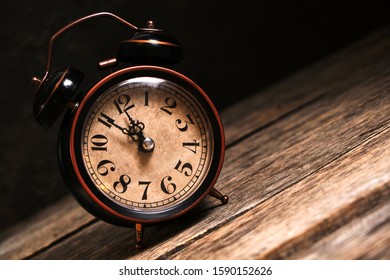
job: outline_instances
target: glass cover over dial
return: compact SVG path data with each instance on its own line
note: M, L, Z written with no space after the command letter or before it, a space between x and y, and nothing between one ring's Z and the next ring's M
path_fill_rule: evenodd
M83 124L81 138L81 149L82 159L86 172L96 188L111 201L125 208L141 212L154 212L163 211L181 203L193 194L203 182L209 171L214 152L213 133L210 121L198 100L186 89L171 81L153 77L139 77L128 79L113 86L102 93L89 110Z

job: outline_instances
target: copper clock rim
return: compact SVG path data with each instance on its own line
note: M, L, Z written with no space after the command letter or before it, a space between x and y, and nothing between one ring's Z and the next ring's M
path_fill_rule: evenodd
M173 70L157 66L134 66L132 67L124 68L107 76L101 80L90 89L84 97L77 109L71 123L70 132L69 143L70 161L78 181L83 189L92 200L100 206L103 210L120 219L135 223L141 223L145 224L162 222L176 218L184 214L189 211L201 202L213 188L219 176L222 166L224 158L225 140L222 122L216 109L208 96L200 87L187 77ZM79 118L83 108L90 98L104 85L113 79L121 76L125 74L141 72L146 72L150 71L152 77L156 77L152 74L160 73L165 74L172 75L188 84L201 94L202 98L207 104L212 113L216 123L212 120L212 125L215 125L216 129L214 133L218 133L220 143L216 143L221 146L213 152L219 155L219 159L213 176L209 185L203 193L198 198L183 209L167 217L151 219L140 219L124 215L113 209L100 200L90 189L79 169L75 147L75 141L76 127L79 122ZM210 172L212 167L211 166L208 172ZM211 176L207 173L206 177ZM206 114L207 112L210 110L206 109Z

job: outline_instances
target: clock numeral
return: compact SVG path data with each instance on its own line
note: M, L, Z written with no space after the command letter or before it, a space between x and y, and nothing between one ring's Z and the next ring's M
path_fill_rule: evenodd
M106 126L110 129L113 124L114 124L115 120L106 115L107 114L101 113L101 117L103 118L100 118L99 116L98 121L99 122Z
M145 97L145 101L144 106L149 106L149 92L147 91L144 93Z
M131 182L131 178L127 175L121 175L119 179L119 181L114 182L113 187L115 191L119 193L123 193L127 191L128 186Z
M97 166L97 171L100 175L104 176L108 175L110 169L112 172L116 170L116 166L115 165L112 161L108 160L103 160L99 162ZM109 167L110 166L112 167Z
M152 183L149 181L139 181L139 186L145 186L144 192L143 193L142 200L147 200L147 194L149 186Z
M182 144L184 148L188 149L189 150L195 154L197 153L197 147L201 146L200 145L200 144L197 140L193 140L193 142L185 142Z
M177 119L176 122L176 127L182 132L183 132L187 131L188 127L189 123L190 124L194 125L194 123L192 119L190 114L187 114L186 116L188 120L185 120L184 126L182 125L183 121L181 119Z
M186 175L187 177L192 175L193 169L192 165L190 163L186 163L182 164L181 160L179 160L175 168L175 169L181 173L184 173L185 177Z
M125 112L134 107L135 107L135 104L132 102L130 105L131 99L131 98L129 95L125 94L118 96L118 99L114 100L113 102L117 109L120 114L124 113Z
M91 137L90 141L94 146L91 147L92 151L107 151L107 145L108 141L107 137L101 134L97 134L92 137Z
M172 115L173 112L174 111L169 109L173 109L177 107L177 105L176 100L170 97L169 97L165 99L165 102L167 105L160 108L162 110L167 113L167 114Z
M176 184L172 183L168 183L168 185L166 185L166 179L168 182L172 181L172 177L170 176L166 176L162 179L161 184L161 189L164 193L169 194L171 194L175 192L176 190Z

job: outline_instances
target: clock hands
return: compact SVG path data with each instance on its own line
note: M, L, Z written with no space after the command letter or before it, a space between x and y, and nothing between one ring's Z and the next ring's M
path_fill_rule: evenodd
M127 111L125 112L128 118L130 123L129 125L128 134L133 140L133 141L138 142L140 139L145 138L142 131L145 127L144 123L141 123L143 122L133 120Z
M154 140L152 138L144 136L143 131L145 127L144 123L137 120L135 121L133 120L127 111L125 111L130 123L128 131L129 131L129 136L134 140L132 141L138 142L139 148L140 151L147 152L151 152L154 150L155 144Z
M144 136L143 131L145 127L144 123L137 120L133 120L126 110L126 114L129 120L129 128L124 128L116 123L115 124L115 120L103 113L101 113L101 118L98 118L98 121L109 127L113 126L120 130L123 133L129 136L134 142L138 142L139 150L143 152L151 152L154 150L155 144L154 140L152 138Z
M111 126L113 126L117 128L122 131L123 134L129 135L129 130L126 128L121 127L120 125L116 124L114 119L111 118L104 113L101 113L101 119L99 116L98 121L103 124L109 128L111 128Z

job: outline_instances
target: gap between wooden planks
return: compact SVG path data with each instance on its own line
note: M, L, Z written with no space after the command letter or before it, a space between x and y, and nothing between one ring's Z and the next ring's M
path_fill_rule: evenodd
M309 252L311 248L315 248L321 242L309 242L310 246L293 246L296 237L277 242L268 255L257 248L257 253L248 253L238 251L218 257L217 251L223 252L222 248L213 246L215 252L195 250L196 254L188 254L188 250L197 244L201 247L213 244L205 242L232 228L232 224L248 223L245 218L256 213L264 205L268 205L278 197L296 189L305 180L313 178L330 164L350 155L361 145L366 145L380 133L385 133L388 124L389 100L388 65L389 33L386 29L347 50L341 52L296 74L282 82L224 112L222 116L225 127L228 145L224 168L216 187L229 194L232 200L228 206L216 207L215 201L209 199L191 215L191 220L186 217L172 223L149 228L145 236L148 248L140 252L133 249L134 242L131 230L116 227L97 221L80 208L69 198L4 234L0 246L0 258L12 259L25 258L73 259L86 258L102 259L131 258L215 258L290 257L295 255L292 248L303 248ZM242 241L251 239L250 229L241 227L234 236ZM327 233L330 237L345 228L336 228L320 235L325 245ZM314 222L300 229L303 233L318 224ZM281 217L274 216L273 222L282 223ZM257 224L262 224L261 216L255 215ZM285 202L288 206L292 199L287 197ZM301 251L295 256L306 257Z

